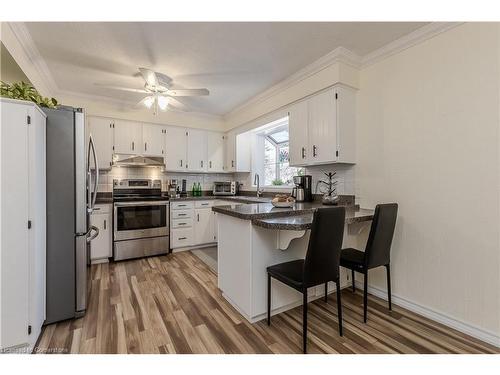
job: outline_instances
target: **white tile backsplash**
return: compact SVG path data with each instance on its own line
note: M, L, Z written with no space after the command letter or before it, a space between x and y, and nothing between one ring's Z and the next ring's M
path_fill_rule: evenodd
M182 179L187 179L186 187L189 192L192 188L193 183L200 183L203 190L212 190L214 181L219 181L234 180L234 174L225 174L221 173L217 174L210 174L188 173L162 172L161 168L155 167L134 168L126 167L114 167L108 171L100 171L98 191L101 192L112 192L113 179L141 178L152 179L160 179L162 182L162 190L166 191L168 187L166 182L171 179L177 179L179 184L181 183Z

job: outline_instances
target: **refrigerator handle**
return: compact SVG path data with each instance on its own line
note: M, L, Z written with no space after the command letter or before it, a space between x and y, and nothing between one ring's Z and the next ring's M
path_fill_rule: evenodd
M91 230L89 231L95 231L95 234L89 237L87 237L87 242L89 243L96 238L99 234L99 229L95 226L91 226Z
M92 136L90 133L89 137L88 160L88 170L87 170L89 182L88 181L89 187L90 192L91 177L90 158L90 151L92 150L93 157L94 161L96 178L95 179L93 193L93 197L89 197L89 203L90 207L88 207L88 213L92 213L94 209L96 200L98 186L99 180L99 167L97 158L96 153L95 144ZM90 198L93 200L90 202Z

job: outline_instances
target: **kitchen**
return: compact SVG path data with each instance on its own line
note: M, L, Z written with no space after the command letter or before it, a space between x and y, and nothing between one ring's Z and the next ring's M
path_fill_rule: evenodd
M500 79L490 79L497 67L493 45L498 40L498 24L425 22L326 24L309 25L310 33L300 24L239 25L108 23L49 23L3 22L3 46L21 73L34 84L41 79L17 46L31 44L61 89L53 92L59 103L51 108L18 98L2 97L2 181L2 213L2 265L2 304L0 348L11 350L26 348L43 353L59 350L64 353L218 354L301 353L498 353L496 284L487 281L500 275L496 242L497 217L484 197L498 197L497 182L489 173L498 166L494 160L498 103L493 101ZM159 32L196 43L198 56L213 72L223 63L227 73L203 73L204 64L183 71L131 57L140 43L118 38L139 29L150 45L160 49ZM129 51L126 70L118 61L103 69L97 52L120 47ZM264 56L264 40L287 57L271 56L264 73L257 69L252 56ZM316 249L335 249L336 261L324 254L308 280L305 270ZM457 93L457 78L467 89L488 92L467 102ZM58 48L74 58L85 52L89 57L76 65L61 57ZM486 57L480 61L462 52L460 42ZM220 35L237 35L247 41L247 50ZM299 57L293 50L310 40L318 42ZM243 64L251 73L227 77L237 64ZM462 61L452 67L437 63L435 56ZM233 62L218 58L227 50L239 51ZM486 130L479 135L469 124L479 118ZM467 176L473 169L476 179L490 182L479 188ZM181 56L183 43L165 42ZM385 253L371 263L367 260L373 250ZM287 41L283 46L268 39L268 34ZM64 34L60 46L46 42ZM467 146L476 154L474 158L462 154ZM214 40L213 51L204 49L207 40ZM8 233L6 219L19 230ZM482 255L471 260L470 247ZM16 298L22 286L27 298ZM270 68L281 63L283 73ZM364 36L347 33L357 28ZM250 34L261 39L252 45ZM23 262L17 260L23 245ZM242 90L235 93L233 80Z

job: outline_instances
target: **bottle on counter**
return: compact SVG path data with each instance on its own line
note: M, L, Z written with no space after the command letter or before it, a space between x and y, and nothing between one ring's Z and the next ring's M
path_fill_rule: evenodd
M196 191L196 183L193 183L192 187L192 191L191 192L193 197L196 196L197 196Z

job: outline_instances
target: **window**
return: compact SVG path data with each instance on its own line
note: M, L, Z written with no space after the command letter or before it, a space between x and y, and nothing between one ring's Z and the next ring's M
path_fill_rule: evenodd
M286 118L286 123L274 128L268 130L262 135L264 138L264 186L270 186L293 185L293 176L303 173L302 168L297 168L289 166L289 141L288 122Z

